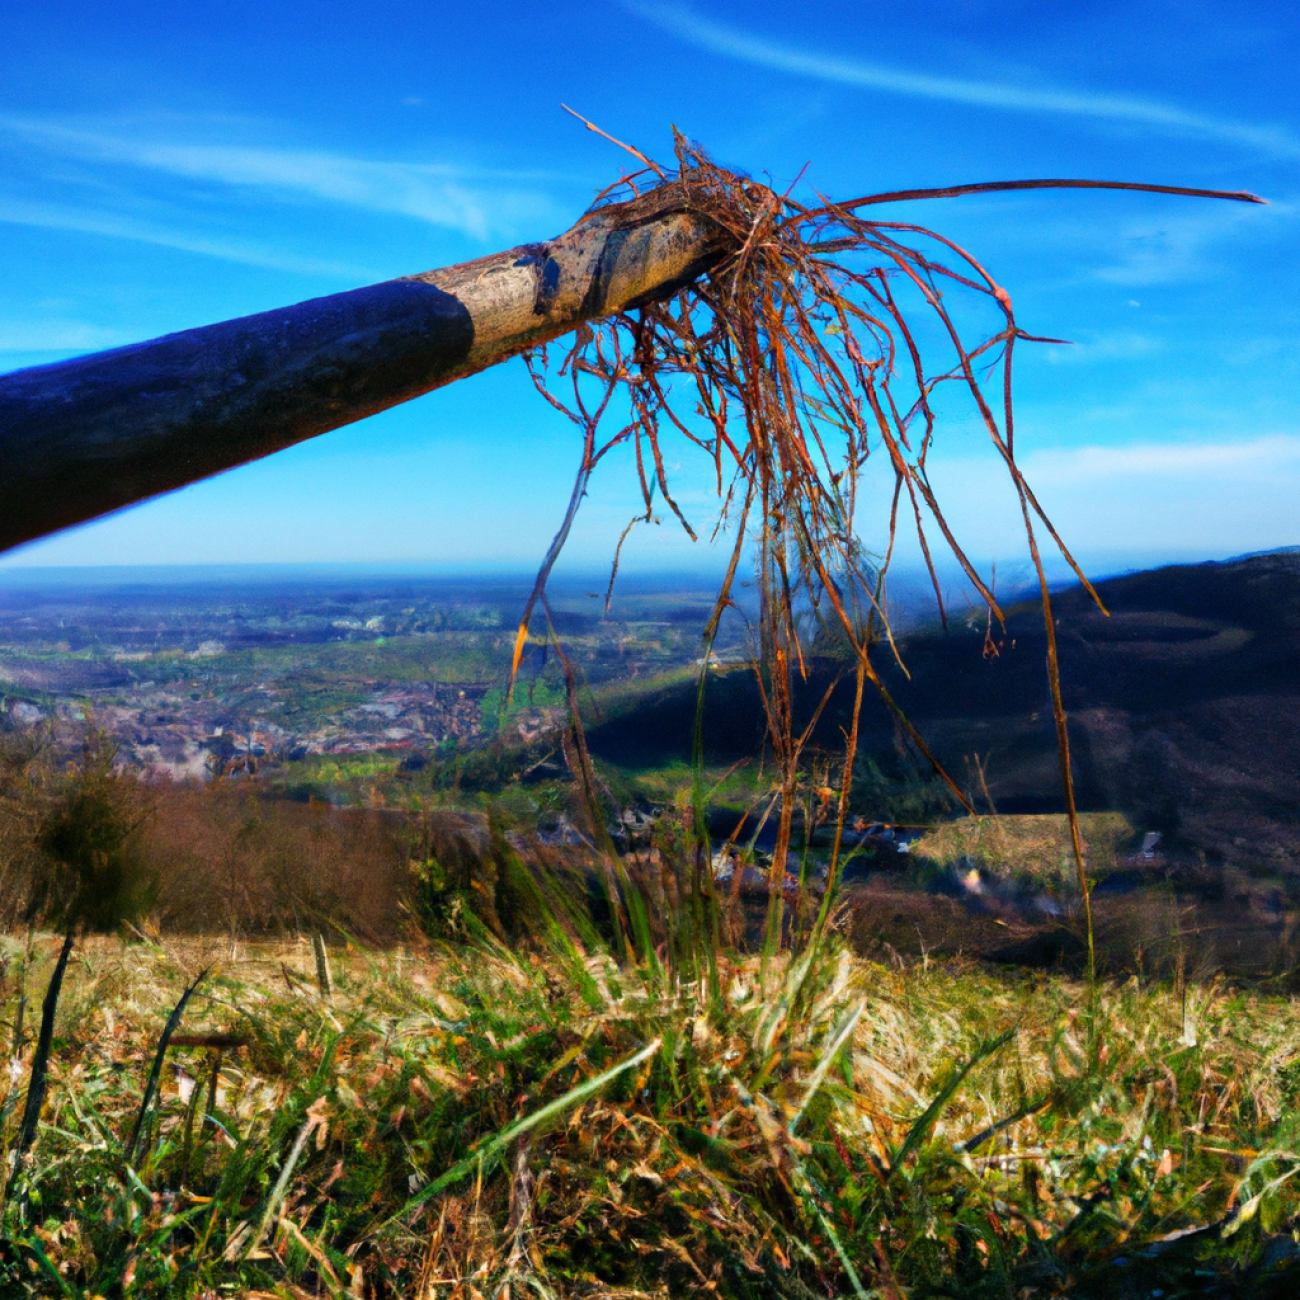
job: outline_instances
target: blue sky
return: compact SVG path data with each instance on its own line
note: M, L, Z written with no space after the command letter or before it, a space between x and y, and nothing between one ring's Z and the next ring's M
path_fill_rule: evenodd
M878 3L552 3L152 3L46 3L8 8L0 44L0 371L33 365L413 272L561 232L621 169L624 157L559 110L562 100L653 155L668 156L673 122L730 166L787 183L807 164L808 183L831 195L1022 176L1074 175L1257 191L1270 208L1124 194L1001 195L889 208L887 216L925 221L967 245L1011 292L1025 328L1075 340L1073 348L1027 350L1018 364L1018 440L1025 467L1067 537L1099 573L1170 558L1213 558L1300 542L1300 220L1300 8L1282 3ZM215 480L23 549L0 564L330 562L517 565L538 558L564 506L578 448L570 428L539 403L518 361ZM1002 477L978 431L957 420L942 440L933 473L973 554L1014 567L1024 552ZM614 460L600 470L572 541L573 564L601 563L637 503L628 464ZM630 542L633 566L708 564L712 556L663 526ZM673 462L691 514L708 521L706 484L684 450Z

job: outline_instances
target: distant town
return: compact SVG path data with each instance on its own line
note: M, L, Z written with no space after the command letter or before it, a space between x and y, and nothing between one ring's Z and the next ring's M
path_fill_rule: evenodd
M267 763L388 751L417 770L432 758L472 744L506 725L527 743L551 728L564 699L563 677L538 619L508 714L501 709L516 627L530 585L523 579L334 579L291 576L255 581L92 582L86 577L0 588L0 714L6 727L24 729L52 723L62 736L75 735L89 719L115 739L119 762L162 777L200 780L254 773ZM604 592L569 583L551 597L551 617L586 685L653 674L696 662L713 592L706 585L633 588L604 611Z

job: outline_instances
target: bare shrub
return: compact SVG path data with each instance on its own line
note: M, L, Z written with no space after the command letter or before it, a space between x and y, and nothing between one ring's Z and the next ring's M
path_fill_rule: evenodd
M56 785L56 795L42 819L37 842L40 853L27 913L67 931L79 927L108 933L148 912L156 895L156 879L145 854L142 831L151 814L148 793L133 777L114 767L118 745L105 733L93 727L87 731L79 760L69 764Z
M166 928L193 932L221 930L241 934L338 928L368 939L392 938L402 924L401 904L407 885L411 827L404 813L364 809L337 809L317 801L309 804L265 799L255 788L218 783L208 787L175 786L155 788L155 810L148 829L147 852L159 880L158 917Z
M11 924L25 914L39 863L38 839L42 815L50 799L51 771L44 757L44 734L34 731L0 734L0 923Z

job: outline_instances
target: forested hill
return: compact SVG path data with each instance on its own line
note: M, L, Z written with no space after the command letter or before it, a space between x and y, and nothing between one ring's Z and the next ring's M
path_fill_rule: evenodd
M1215 857L1300 868L1300 552L1287 551L1222 563L1170 567L1111 580L1098 587L1110 615L1104 616L1078 587L1056 600L1066 698L1076 742L1078 776L1090 807L1114 807ZM1016 614L1015 629L1040 617L1037 608ZM1022 641L1041 647L1041 632Z
M1218 861L1300 870L1300 552L1281 552L1218 563L1166 567L1099 583L1108 617L1077 586L1057 593L1054 602L1080 805L1085 809L1124 811L1139 830L1160 829L1171 846ZM1038 604L1008 610L1005 632L992 625L997 654L986 653L984 616L950 619L950 629L917 631L901 647L911 678L890 667L883 647L876 652L890 688L957 780L984 803L973 758L980 758L994 804L1003 812L1060 811L1060 780L1045 672L1045 639ZM688 754L694 691L678 688L644 699L636 708L593 728L592 748L617 762L655 761ZM744 674L732 672L712 683L705 737L717 760L734 758L751 749L759 729L757 702ZM882 707L869 709L863 740L883 802L895 797L912 764L900 754L894 726ZM842 708L828 710L818 738L831 748L845 719ZM870 798L872 781L862 777L862 799Z

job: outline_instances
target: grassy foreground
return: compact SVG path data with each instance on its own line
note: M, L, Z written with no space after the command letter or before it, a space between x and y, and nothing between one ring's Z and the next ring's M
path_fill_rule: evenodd
M1082 985L947 966L881 967L833 951L815 964L784 961L761 988L755 960L724 961L715 986L668 985L664 974L486 946L332 954L333 992L320 993L311 946L92 940L77 947L60 1005L43 1117L33 1147L9 1182L0 1229L0 1294L54 1296L266 1296L537 1297L645 1295L963 1297L1294 1295L1300 1273L1291 1231L1300 1185L1300 1010L1288 999L1209 988L1103 988L1093 1019ZM6 940L5 1011L11 1030L23 988L28 1042L0 1079L0 1138L12 1169L42 994L56 941L40 936L28 946ZM209 965L168 1050L154 1101L135 1132L161 1029L184 988ZM218 1051L184 1041L220 1032L247 1042Z

